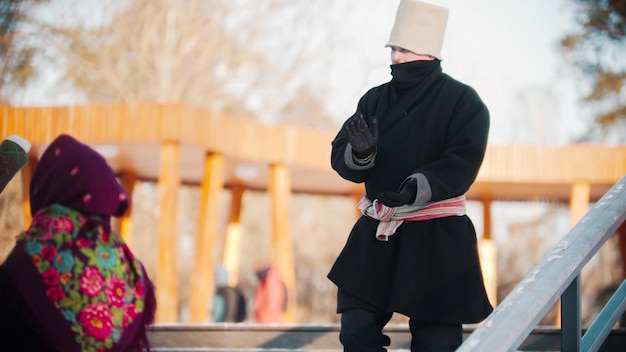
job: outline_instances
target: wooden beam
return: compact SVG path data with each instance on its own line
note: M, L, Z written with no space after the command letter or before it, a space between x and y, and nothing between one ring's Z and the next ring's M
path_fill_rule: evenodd
M176 213L177 207L177 196L181 181L179 171L180 145L173 141L163 141L160 147L160 170L158 182L159 204L158 233L158 258L155 283L157 303L156 322L178 322L177 260L176 256L178 244L177 239Z
M350 195L354 184L338 176L328 161L332 140L336 134L335 130L321 130L291 126L269 125L248 119L230 116L180 104L119 103L42 107L17 107L0 105L0 135L18 134L31 142L35 151L39 151L61 133L68 133L83 142L94 146L100 144L117 146L121 154L108 158L114 170L135 169L140 180L153 180L158 177L158 159L154 150L155 143L168 140L178 140L186 149L182 161L185 166L182 176L186 183L201 184L201 163L195 163L196 154L201 155L206 150L222 153L229 160L262 164L283 163L289 166L292 174L292 189L314 194ZM567 203L571 184L577 180L588 180L591 185L591 199L595 201L626 173L626 145L611 146L577 143L565 146L489 145L476 181L467 193L468 199L481 199L487 192L496 200L513 200L546 199ZM246 184L253 189L260 189L267 185L267 179ZM255 147L241 148L241 142Z
M121 184L127 193L129 200L129 207L120 219L119 218L117 231L130 248L130 244L132 231L132 223L131 218L133 203L133 195L134 189L137 179L137 174L133 172L122 172L118 177Z
M271 214L273 227L272 260L273 265L277 268L287 288L288 296L288 306L284 316L285 322L291 323L296 321L296 310L297 304L294 253L289 231L290 208L290 182L289 171L287 165L278 163L270 165L269 193L272 200L272 205Z
M495 243L493 242L491 234L491 210L492 200L488 198L482 200L483 208L483 235L478 245L482 271L486 289L491 304L495 307L498 303L497 290L497 256Z
M241 222L242 200L245 189L242 185L235 185L231 190L231 202L229 219L223 252L222 265L228 272L228 285L235 288L239 283L240 255L241 229Z
M355 187L351 195L355 205L354 207L355 211L355 215L356 219L359 219L363 214L362 212L357 206L361 199L364 194L364 190Z
M28 161L26 165L20 171L22 191L22 208L24 219L24 229L26 230L30 225L32 220L30 204L30 184L36 168L39 162L38 156L31 152L28 155Z
M212 298L215 286L214 250L217 233L220 194L224 186L224 155L216 153L206 153L204 164L204 174L201 186L201 198L198 231L196 237L195 253L190 285L189 310L190 314L189 318L191 323L199 323L206 322L211 315Z
M575 181L572 187L570 201L570 225L573 226L585 215L589 207L591 187L590 182L585 180Z

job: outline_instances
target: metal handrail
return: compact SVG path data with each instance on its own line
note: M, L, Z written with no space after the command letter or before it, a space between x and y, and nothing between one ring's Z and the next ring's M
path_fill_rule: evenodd
M561 351L580 351L581 344L580 274L582 269L624 221L626 217L626 175L618 181L552 249L495 309L492 313L464 342L456 352L471 352L515 351L529 335L557 300L561 296L562 323L561 330Z
M605 306L584 335L581 341L582 351L598 351L609 334L612 329L626 310L626 281L625 279Z

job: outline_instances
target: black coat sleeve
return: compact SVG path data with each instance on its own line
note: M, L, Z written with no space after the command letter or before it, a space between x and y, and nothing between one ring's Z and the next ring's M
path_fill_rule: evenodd
M3 266L0 265L0 347L0 351L13 351L17 352L38 351L51 351L53 350L46 346L41 338L34 330L27 307L21 299L13 285L10 276Z
M422 173L428 180L432 195L431 201L437 201L466 193L476 178L483 160L487 145L489 126L489 111L476 92L470 86L465 86L463 92L452 108L451 118L445 133L445 141L442 152L438 158L414 171L414 173Z

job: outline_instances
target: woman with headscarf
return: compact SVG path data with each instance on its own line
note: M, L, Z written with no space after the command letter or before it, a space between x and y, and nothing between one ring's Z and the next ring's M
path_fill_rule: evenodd
M153 322L156 304L153 286L141 262L137 260L118 234L111 231L110 217L123 215L129 204L127 195L104 158L88 146L67 135L61 135L48 146L36 168L30 186L30 199L32 222L27 230L18 236L15 246L0 269L0 351L150 351L145 328Z

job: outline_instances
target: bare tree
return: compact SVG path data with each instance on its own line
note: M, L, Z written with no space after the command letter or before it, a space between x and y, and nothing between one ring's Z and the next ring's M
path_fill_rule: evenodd
M4 102L10 98L11 92L18 88L24 87L34 75L33 60L36 50L35 48L29 45L20 45L20 23L24 17L23 8L34 3L44 3L48 0L2 0L0 3L0 55L2 59L0 66L0 102Z
M323 112L317 99L302 99L294 103L300 97L312 97L305 83L300 80L298 72L311 63L311 53L306 51L305 43L297 33L306 23L304 14L313 4L281 0L143 0L106 2L93 17L77 21L58 21L76 7L66 5L74 0L54 0L56 14L52 20L38 19L38 35L46 35L45 42L53 46L52 50L60 54L55 59L65 73L64 78L75 86L90 101L185 103L215 111L226 111L242 116L252 116L271 121L293 122L304 120L304 116L277 117L294 104L309 106L309 111Z

